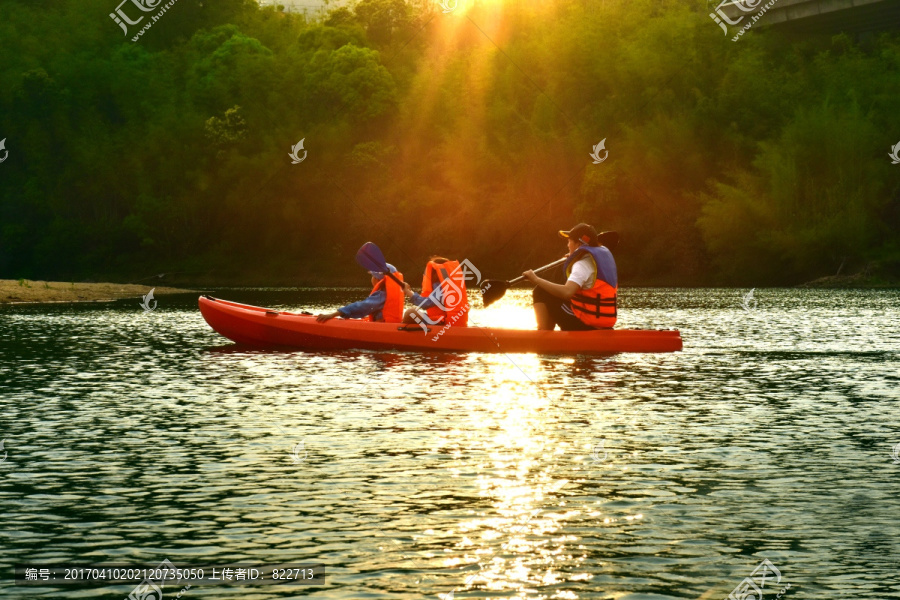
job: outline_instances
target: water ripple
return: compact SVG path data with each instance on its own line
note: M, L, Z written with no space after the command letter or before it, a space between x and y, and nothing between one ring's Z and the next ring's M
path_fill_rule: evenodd
M318 562L327 566L327 586L299 589L196 586L187 597L290 598L434 598L452 591L456 597L651 600L677 598L724 598L766 557L792 586L786 597L900 598L898 465L891 460L891 448L900 442L900 302L896 291L756 290L756 308L741 308L742 290L623 290L620 327L681 328L685 351L659 355L565 356L442 354L355 351L320 353L258 351L233 346L207 327L196 309L196 297L160 297L157 311L146 313L135 303L0 307L0 421L7 459L0 463L1 570L21 562L56 562L203 565L243 562ZM329 310L363 293L357 290L243 290L219 291L223 297L291 310ZM512 290L500 304L473 312L472 322L533 327L526 291ZM123 598L133 587L17 588L2 580L0 597Z

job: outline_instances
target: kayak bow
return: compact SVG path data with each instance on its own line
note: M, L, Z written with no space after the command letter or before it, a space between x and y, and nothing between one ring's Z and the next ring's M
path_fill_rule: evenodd
M216 332L237 343L257 347L283 347L314 350L364 349L383 350L389 349L427 352L446 351L458 352L576 354L589 353L644 352L669 352L682 350L682 340L678 330L651 330L623 329L580 331L544 331L478 327L429 326L427 333L419 325L362 321L336 318L323 323L317 322L315 316L268 309L202 296L199 300L199 308L205 320Z

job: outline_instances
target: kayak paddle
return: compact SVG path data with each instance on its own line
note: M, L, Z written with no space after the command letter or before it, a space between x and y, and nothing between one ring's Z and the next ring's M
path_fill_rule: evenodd
M372 242L366 242L359 250L356 255L356 262L367 271L382 272L403 288L402 282L390 272L383 254L379 247Z
M502 298L507 290L514 284L524 280L524 276L520 276L510 281L494 280L486 280L481 283L481 288L483 304L486 307L492 304ZM619 233L612 231L599 233L598 238L599 244L613 250L617 247L619 240ZM564 257L549 264L534 270L535 274L563 264L569 257Z

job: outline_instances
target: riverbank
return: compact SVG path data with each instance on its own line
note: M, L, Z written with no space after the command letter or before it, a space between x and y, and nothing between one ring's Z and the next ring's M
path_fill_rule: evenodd
M858 274L827 276L795 286L801 288L840 289L887 289L900 288L900 280L888 277L868 276L862 273L856 273Z
M168 287L158 287L130 284L102 283L76 283L21 280L0 280L0 304L21 303L84 302L110 301L125 298L134 298L139 301L153 288L155 296L168 294L189 293L194 290Z

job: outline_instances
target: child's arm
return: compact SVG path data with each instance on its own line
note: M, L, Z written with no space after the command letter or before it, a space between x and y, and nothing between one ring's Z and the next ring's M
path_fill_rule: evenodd
M410 300L412 304L419 308L426 309L436 306L431 297L424 297L417 293L413 292L408 283L404 283L404 290L406 297ZM437 288L438 295L440 295L440 288Z
M369 296L365 299L345 306L332 313L324 314L317 317L318 321L325 321L331 318L338 316L345 318L353 318L357 319L364 318L383 309L386 298L386 294L383 290L379 290Z

